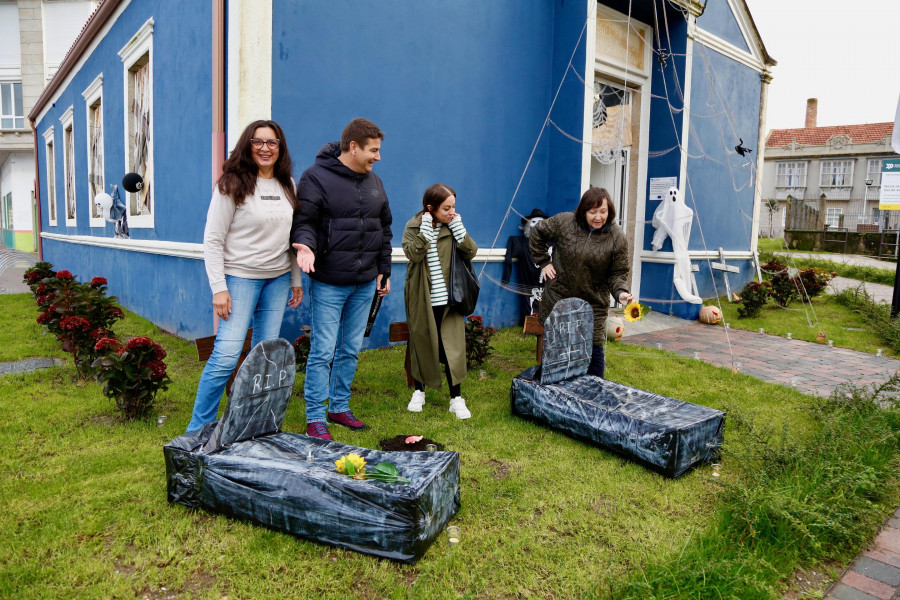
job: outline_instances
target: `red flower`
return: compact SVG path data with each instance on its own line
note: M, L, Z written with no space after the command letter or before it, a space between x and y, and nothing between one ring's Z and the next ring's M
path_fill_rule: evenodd
M163 347L159 344L154 342L152 346L154 351L154 355L155 359L159 359L166 358L167 354Z
M481 316L477 315L472 315L468 317L469 320L476 323L481 323L483 322L483 318Z
M150 369L152 373L151 378L157 380L161 379L166 376L166 366L164 362L160 360L153 360L146 363L145 362L145 366Z
M101 350L117 346L120 343L114 338L108 337L104 337L97 341L94 347L95 350Z
M36 272L26 273L25 277L28 283L35 283L41 280L42 278L41 274L40 274Z
M39 306L46 306L51 304L56 297L55 294L50 294L42 295L37 297L36 301Z
M103 338L107 338L111 337L115 338L110 329L104 328L97 328L90 332L90 337L96 340Z
M66 316L60 322L60 328L67 331L76 329L87 330L90 328L90 323L86 318L78 316Z
M52 317L52 315L49 311L41 314L37 317L37 323L42 325L47 323Z
M35 292L38 295L46 294L47 288L46 284L40 284L36 287Z
M90 285L93 287L99 287L105 285L107 285L107 280L106 278L97 276L97 277L92 278Z
M128 341L125 347L126 350L133 350L139 348L153 348L154 342L150 338L144 337L134 337Z
M124 317L124 313L123 312L120 308L116 307L113 307L110 309L110 313L112 316L120 319Z
M74 278L71 272L67 270L60 270L56 275L57 278L62 279L72 279Z

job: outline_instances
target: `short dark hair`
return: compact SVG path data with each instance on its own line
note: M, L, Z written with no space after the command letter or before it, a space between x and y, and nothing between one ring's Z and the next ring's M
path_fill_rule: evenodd
M430 186L424 193L422 203L423 207L422 214L428 211L428 205L432 206L435 210L450 196L456 196L455 190L446 184L441 183L437 183Z
M347 152L350 148L350 143L355 141L361 148L365 148L367 141L375 138L380 139L384 139L384 133L372 122L364 118L355 118L347 124L342 133L340 148L342 152Z
M607 222L614 222L616 215L615 207L613 203L610 195L605 188L590 188L583 194L575 212L576 222L581 225L587 226L586 213L592 209L601 206L604 200L607 202L608 212Z
M222 168L223 172L218 182L218 188L223 195L230 196L236 205L240 206L246 198L255 192L258 168L253 158L250 140L258 128L267 127L274 131L279 141L279 155L274 165L274 175L284 189L290 203L295 211L299 208L299 202L295 194L292 178L292 162L283 130L277 123L271 120L257 120L250 123L241 134L229 157L224 163Z

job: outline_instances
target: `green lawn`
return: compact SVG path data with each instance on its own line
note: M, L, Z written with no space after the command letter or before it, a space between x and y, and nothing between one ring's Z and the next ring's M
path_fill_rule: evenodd
M816 401L793 390L652 349L614 344L609 349L608 378L651 391L729 411L722 479L713 479L708 465L671 481L614 455L510 416L509 385L513 375L532 365L535 340L510 329L499 332L482 380L476 370L462 388L474 417L461 422L448 413L445 395L430 391L422 414L404 410L409 397L402 374L403 346L363 352L351 406L371 426L366 432L332 431L337 441L375 448L379 440L401 434L422 434L460 452L462 507L452 523L462 527L462 544L450 550L442 536L414 567L320 545L240 521L167 503L162 445L181 433L189 419L200 370L192 343L166 334L130 312L115 328L120 337L148 335L166 347L172 387L158 396L158 412L169 417L161 429L152 422L123 423L95 383L79 381L69 359L33 320L38 314L29 295L0 296L0 312L16 329L0 333L0 361L47 356L66 357L67 365L27 374L0 376L0 444L0 490L5 500L0 525L0 598L428 598L521 598L650 597L642 581L690 579L722 558L739 566L727 577L743 578L741 564L759 565L755 544L731 544L738 559L703 540L729 538L736 490L756 492L761 486L751 473L762 472L751 458L762 440L771 437L741 423L760 421L775 432L791 431L797 444L816 443L821 424L810 408ZM835 520L850 523L855 536L827 548L826 559L849 560L900 499L894 479L884 474L860 511L842 510ZM759 587L775 599L790 586L795 569L815 567L821 572L822 550L781 563ZM304 432L303 401L296 394L283 426L287 431ZM659 597L715 597L711 587L696 593L653 592ZM896 472L896 455L884 452L890 472ZM812 507L813 491L801 491Z
M738 318L737 309L742 305L730 302L724 297L717 302L709 299L705 304L721 305L723 312L723 321L729 323L732 328L754 331L764 328L764 332L785 337L789 333L796 339L814 342L820 331L825 333L828 340L832 340L834 345L873 354L880 348L885 356L898 356L889 344L874 332L866 328L863 317L857 312L836 302L826 293L812 299L811 303L795 301L787 307L780 307L770 300L762 309L758 317L750 318Z

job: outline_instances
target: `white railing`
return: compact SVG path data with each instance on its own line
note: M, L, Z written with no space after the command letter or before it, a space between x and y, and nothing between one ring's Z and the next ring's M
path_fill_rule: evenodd
M830 200L849 200L851 196L852 187L846 186L848 187L827 187L821 188L821 192Z
M881 186L867 186L866 189L865 200L880 200L880 192Z
M804 199L806 187L776 187L775 192L775 199L780 200L785 200L789 196L790 196L796 199Z

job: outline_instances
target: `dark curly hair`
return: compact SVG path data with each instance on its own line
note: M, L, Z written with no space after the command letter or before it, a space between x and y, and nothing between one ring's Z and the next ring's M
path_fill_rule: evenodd
M294 211L299 210L299 203L294 190L292 180L292 163L283 130L276 122L269 120L256 120L248 125L242 133L229 157L223 165L223 173L218 182L218 189L224 195L231 197L235 204L240 206L246 198L254 193L259 168L253 158L250 140L258 128L267 127L272 129L280 142L279 155L274 166L274 175L283 188Z

